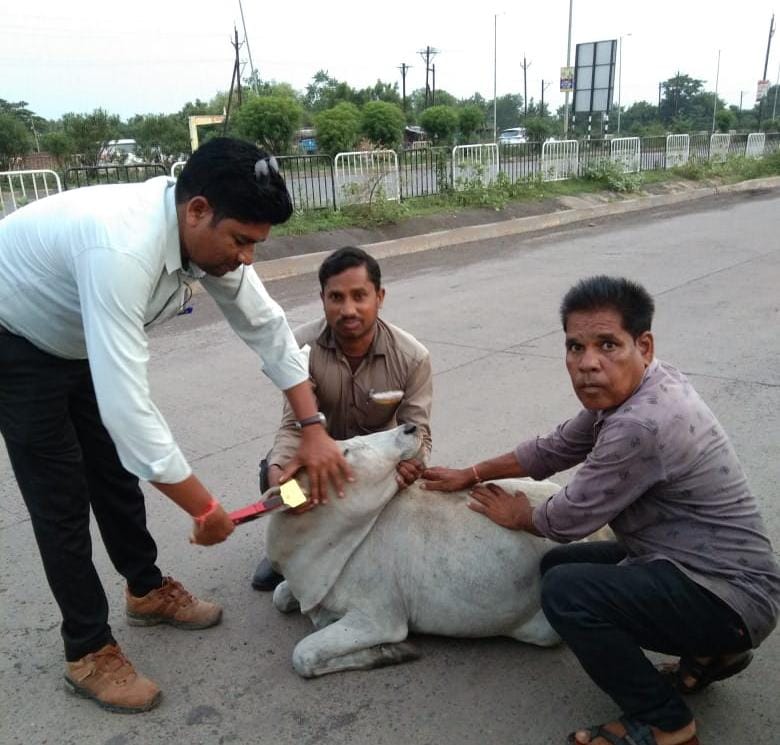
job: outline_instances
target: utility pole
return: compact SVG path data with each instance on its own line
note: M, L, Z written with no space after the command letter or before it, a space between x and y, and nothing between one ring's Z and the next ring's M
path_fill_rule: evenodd
M767 79L768 64L772 38L775 32L774 13L773 13L771 18L765 59L765 63L763 72L762 81ZM758 126L760 132L763 110L764 100L765 96L760 99L759 107Z
M573 0L569 0L568 36L567 49L566 66L570 68L571 58L571 40L572 20ZM569 90L565 90L564 118L564 137L567 137L568 133L569 115Z
M251 51L248 39L242 4L241 0L239 0L239 5L244 33L244 38L247 48L251 72L251 78L255 89L255 93L259 95L259 81L256 74L251 54Z
M721 51L719 48L718 53L718 59L716 72L715 91L713 107L712 124L712 133L716 132L715 131L716 117L718 94L719 71L720 63Z
M227 133L234 88L235 85L237 92L238 106L242 105L242 96L240 74L240 66L239 53L240 45L238 39L237 29L234 24L234 41L230 43L233 45L235 52L235 59L228 97L226 106L225 117L223 125L223 135Z
M662 89L663 83L659 81L658 88L658 106L659 118L660 116L661 111L662 93Z
M435 63L432 63L432 85L431 106L435 105L436 85L436 74Z
M541 97L540 110L539 114L541 117L545 117L544 91L549 87L551 83L544 84L546 83L542 78L541 85Z
M524 53L523 62L521 66L523 70L524 92L523 100L524 106L524 118L527 118L528 112L527 85L527 68L531 66L531 63L526 61L526 57Z
M406 73L411 67L405 63L401 63L399 68L401 72L402 76L402 107L404 112L406 112Z
M739 111L741 114L743 107L743 96L745 91L741 90L740 93L740 98Z
M778 65L778 71L776 83L775 88L774 98L773 111L772 119L774 120L776 117L777 105L778 93L778 89L780 89L780 65Z
M434 49L429 46L427 46L425 50L420 50L418 53L425 62L426 71L425 94L425 105L426 109L430 105L431 91L429 80L429 75L431 71L431 60L438 52L438 50Z

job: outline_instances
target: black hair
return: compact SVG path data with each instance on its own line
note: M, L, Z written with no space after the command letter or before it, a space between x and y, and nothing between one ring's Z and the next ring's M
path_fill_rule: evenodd
M564 331L570 314L579 311L592 311L606 309L612 309L620 315L623 328L635 339L644 332L650 331L654 312L654 302L651 296L643 286L626 278L601 275L583 279L568 290L561 303L560 315Z
M178 177L175 190L176 204L181 204L197 196L204 196L213 210L215 222L228 217L244 223L268 223L274 225L284 223L291 216L293 209L291 199L275 158L248 142L238 139L219 137L204 143L191 155Z
M347 246L336 250L325 259L319 269L319 281L323 292L328 279L343 272L348 269L361 266L365 266L369 278L378 292L381 286L381 272L378 262L366 252L358 247Z

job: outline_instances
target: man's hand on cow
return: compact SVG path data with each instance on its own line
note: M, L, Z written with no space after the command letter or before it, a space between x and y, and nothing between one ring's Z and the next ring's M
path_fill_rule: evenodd
M401 460L397 466L396 481L401 489L408 487L418 479L422 475L424 468L424 464L417 459Z
M468 494L474 501L467 503L469 508L484 515L497 524L513 530L524 530L533 533L537 532L533 525L532 518L533 509L528 498L521 490L512 495L497 485L493 483L476 485Z
M469 488L473 485L475 480L472 469L455 469L438 467L424 469L421 475L422 480L421 487L427 490L436 491L451 492Z
M289 463L283 468L278 481L283 483L293 477L301 467L306 468L309 481L308 500L314 504L327 502L328 482L332 483L338 496L344 497L344 481L354 482L352 470L344 458L339 446L320 425L314 425L304 429L298 450Z

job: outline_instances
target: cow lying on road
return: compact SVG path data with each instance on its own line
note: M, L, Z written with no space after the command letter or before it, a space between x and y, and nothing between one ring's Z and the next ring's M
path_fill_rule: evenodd
M317 630L298 643L293 654L293 666L301 676L312 677L349 669L364 669L399 662L418 656L411 645L403 643L409 632L465 637L505 636L545 647L560 641L545 619L539 604L539 560L550 544L528 533L506 530L466 507L466 492L447 494L426 492L415 485L399 492L394 473L398 461L415 455L420 444L414 426L402 426L395 429L344 441L342 445L357 482L347 485L345 499L331 498L328 503L298 516L277 512L270 517L267 536L267 556L287 580L276 588L272 602L282 613L299 609L310 617ZM533 499L544 499L560 489L555 483L515 479L496 482L511 490L521 489Z

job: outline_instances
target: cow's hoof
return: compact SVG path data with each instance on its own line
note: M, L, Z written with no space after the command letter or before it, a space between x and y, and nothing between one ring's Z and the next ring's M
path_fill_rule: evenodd
M283 581L275 588L272 601L276 609L283 613L289 613L300 610L300 606L299 601L295 598L290 589L287 581Z

